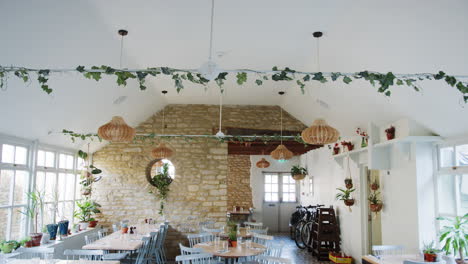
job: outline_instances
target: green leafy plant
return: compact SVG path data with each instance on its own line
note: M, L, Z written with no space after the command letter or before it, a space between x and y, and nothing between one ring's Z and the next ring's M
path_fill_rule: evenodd
M28 192L26 193L29 200L30 200L30 205L23 211L19 212L23 214L29 218L33 221L34 221L34 233L38 233L38 225L39 215L43 216L44 212L44 196L45 196L44 192L36 191L32 191L34 192Z
M237 232L233 230L231 230L228 234L229 240L232 241L237 241Z
M160 172L152 178L152 184L157 188L158 192L157 196L160 200L160 207L159 214L163 216L164 205L168 195L170 188L169 187L173 180L170 176L169 173L169 166L166 162L162 167L162 168L161 172Z
M17 241L15 240L12 240L8 241L4 241L0 242L0 251L6 254L10 253L14 250L18 248L20 245L21 244Z
M87 199L80 201L76 201L76 205L79 209L74 212L74 217L78 219L82 222L87 222L94 221L94 218L91 217L96 214L101 213L100 209L101 205L94 201L89 199Z
M425 243L424 242L423 249L423 253L426 254L436 254L440 252L440 250L435 247L434 242L435 241L431 241L431 242L427 244Z
M448 225L442 227L439 240L443 245L442 250L448 255L453 254L458 255L463 264L464 258L468 253L468 214L466 214L462 217L457 216L455 217L438 217L437 220L447 221Z
M380 194L380 192L373 192L369 195L368 200L369 201L371 205L372 204L376 205L381 203L382 201L378 199L378 197Z
M291 174L294 175L302 174L303 175L307 175L308 173L307 169L298 165L294 165L291 169Z
M337 194L336 195L336 200L346 201L354 199L351 196L351 195L355 190L354 188L350 189L346 189L338 188L336 189L340 192Z
M22 239L19 241L20 245L24 247L26 243L31 241L32 239L32 238L28 236L29 237L26 237Z

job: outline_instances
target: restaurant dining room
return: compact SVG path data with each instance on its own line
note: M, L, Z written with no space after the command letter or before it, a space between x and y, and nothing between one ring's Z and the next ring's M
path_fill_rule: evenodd
M0 264L325 264L468 264L468 0L321 1L299 0L194 0L99 0L65 1L55 0L1 0L0 5L0 243Z

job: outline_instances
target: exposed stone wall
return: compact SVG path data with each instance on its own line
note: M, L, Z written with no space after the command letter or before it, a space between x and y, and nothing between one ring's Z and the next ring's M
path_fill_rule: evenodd
M170 259L179 253L178 242L187 244L186 234L192 232L198 232L198 222L210 219L214 220L218 226L224 225L228 203L228 165L227 144L213 140L201 139L187 142L183 139L174 139L169 142L176 154L171 159L176 169L174 182L170 186L170 191L165 209L165 218L171 222L166 243ZM93 155L94 164L103 171L103 179L94 185L93 198L102 205L102 214L99 220L106 225L126 219L132 222L141 222L146 218L152 218L162 221L163 217L158 215L159 203L158 199L146 189L145 168L152 159L150 152L155 146L151 140L137 140L130 143L112 143L107 145ZM165 134L211 134L213 128L218 126L219 105L169 105L165 107L166 125ZM231 106L223 106L223 126L246 128L273 129L279 129L279 106ZM141 124L136 129L138 133L162 133L162 110ZM301 122L284 113L284 128L290 130L296 129L300 130L305 127Z
M249 155L228 155L228 166L227 189L227 194L228 198L227 203L228 210L232 210L234 206L240 206L246 209L253 207L252 196L252 190L250 186L250 172L251 164Z

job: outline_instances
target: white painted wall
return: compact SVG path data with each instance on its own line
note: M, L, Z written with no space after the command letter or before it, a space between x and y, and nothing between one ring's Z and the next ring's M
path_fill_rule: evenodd
M395 146L390 147L391 171L380 171L381 179L381 189L384 207L381 213L382 229L382 244L397 244L404 245L408 252L416 253L424 241L434 236L434 203L432 179L432 148L430 144L412 144L407 148L402 148ZM303 205L316 204L334 205L339 219L342 244L342 250L351 255L359 262L364 249L361 242L364 238L361 221L366 221L361 214L362 206L367 206L367 201L360 197L360 176L359 165L350 159L349 164L350 169L348 172L346 158L342 169L334 160L329 149L325 147L311 151L301 156L301 164L306 165L309 171L309 176L313 178L313 196L309 191L309 180L301 185L301 200ZM335 201L336 187L344 187L344 179L350 170L354 185L357 189L355 193L356 203L352 208L352 213L341 202ZM361 166L365 166L364 162Z

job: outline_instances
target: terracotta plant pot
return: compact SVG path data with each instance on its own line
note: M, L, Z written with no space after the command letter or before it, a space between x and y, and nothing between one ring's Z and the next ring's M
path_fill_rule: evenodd
M33 247L34 245L32 240L30 241L25 242L25 245L23 245L27 248Z
M121 228L121 233L123 234L128 233L128 229L130 229L128 227L125 227Z
M340 148L333 148L333 153L334 155L338 155L340 152Z
M370 210L373 212L378 212L382 210L383 204L381 203L377 204L370 204Z
M436 262L437 260L437 254L434 254L424 253L424 261L427 262Z
M96 227L96 226L98 222L97 220L93 220L95 221L90 221L88 226L89 228L93 228Z
M387 140L391 140L395 138L395 133L394 132L392 133L386 133Z
M43 234L41 233L30 233L30 235L33 247L38 246L40 246L42 237Z
M344 200L344 204L349 207L354 205L355 201L354 199L350 199L348 200Z
M380 184L374 183L370 185L371 190L375 191L379 189L380 186L378 185Z
M297 181L298 180L302 180L304 179L306 175L304 174L294 174L296 175L292 175L292 178Z
M230 247L237 247L237 241L229 241L230 245Z
M348 151L352 151L354 149L354 145L347 145L347 147Z
M353 184L351 183L349 183L345 185L347 189L352 189L353 188Z

